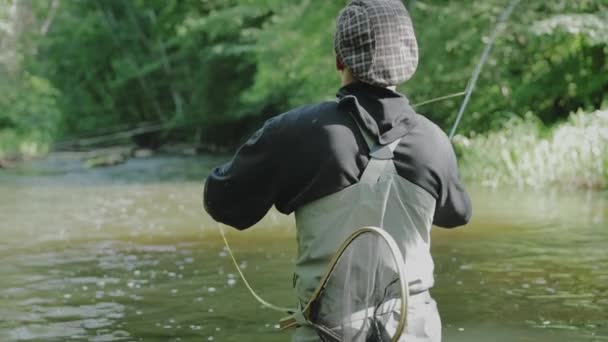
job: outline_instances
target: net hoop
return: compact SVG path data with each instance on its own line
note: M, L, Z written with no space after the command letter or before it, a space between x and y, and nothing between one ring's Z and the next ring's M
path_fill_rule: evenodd
M367 233L373 234L381 238L387 245L394 262L397 267L397 271L401 296L401 315L394 335L391 341L396 342L400 339L407 325L407 307L409 300L409 290L406 276L404 258L398 245L394 239L389 233L382 229L377 227L368 226L357 230L347 237L333 257L327 267L325 272L313 294L308 302L300 312L285 318L280 321L280 326L281 330L286 330L295 328L301 325L296 317L302 315L307 322L313 326L318 327L308 320L310 315L311 307L313 303L321 294L338 262L349 246L360 236Z

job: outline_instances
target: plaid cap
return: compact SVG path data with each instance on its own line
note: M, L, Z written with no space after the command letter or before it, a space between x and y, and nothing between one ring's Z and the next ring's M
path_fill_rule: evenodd
M363 82L384 87L397 85L410 79L415 72L418 64L418 47L411 19L403 3L399 0L351 0L338 16L334 44L334 49L344 65L352 72L354 77Z

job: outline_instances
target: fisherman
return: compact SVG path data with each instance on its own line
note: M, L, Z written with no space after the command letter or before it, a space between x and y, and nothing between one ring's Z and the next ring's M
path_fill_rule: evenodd
M342 85L335 100L300 107L270 119L238 150L230 162L214 169L205 182L204 202L207 212L216 220L241 230L249 228L261 219L273 205L283 214L295 213L298 245L294 282L300 305L307 303L329 261L346 236L362 226L389 226L404 255L410 294L406 330L401 341L441 341L441 323L436 304L428 292L434 283L434 265L430 253L430 231L432 225L450 229L467 224L471 215L471 202L458 176L457 160L449 139L441 129L426 118L416 113L405 95L396 91L396 86L410 80L418 66L418 46L410 16L400 0L351 0L338 15L334 43L336 66ZM296 330L293 341L319 341L313 329L303 326ZM389 172L395 176L391 187L381 189L373 186L378 179Z

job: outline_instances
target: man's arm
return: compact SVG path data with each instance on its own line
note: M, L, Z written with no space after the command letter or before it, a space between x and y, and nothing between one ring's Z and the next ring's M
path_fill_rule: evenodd
M275 135L278 118L274 118L269 121L248 140L237 152L231 161L214 169L206 180L204 190L204 207L213 219L241 230L251 227L261 219L273 205L279 188L280 165L277 151L280 147L280 143Z
M445 164L441 171L439 196L437 200L433 224L443 228L453 228L467 224L471 218L472 212L471 201L459 177L456 157L452 147L448 142L444 158Z

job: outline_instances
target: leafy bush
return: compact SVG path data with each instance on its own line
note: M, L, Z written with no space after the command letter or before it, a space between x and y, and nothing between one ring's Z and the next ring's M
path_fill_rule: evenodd
M63 134L76 135L147 123L163 123L169 130L177 127L187 127L190 133L200 128L235 120L236 115L231 114L239 111L239 95L251 82L255 71L251 43L245 34L247 28L258 26L268 11L250 6L237 6L232 1L131 1L111 0L107 1L64 1L51 30L37 41L38 51L28 59L28 67L47 78L63 93L59 103L64 114Z
M521 2L509 20L507 28L499 38L482 73L473 97L463 121L460 132L467 134L501 128L503 123L512 117L532 111L546 123L550 124L566 119L570 113L582 108L588 111L599 109L603 98L608 91L608 64L606 60L608 41L604 32L608 32L608 7L604 1L577 1ZM495 26L495 20L508 1L473 1L464 6L461 2L419 1L413 13L421 50L421 63L415 78L403 86L403 90L413 98L415 102L464 89L490 32ZM461 100L454 99L422 108L434 121L447 128L454 120Z
M480 181L489 186L509 185L538 188L554 185L569 188L608 188L608 109L587 114L580 112L572 114L567 122L561 123L548 131L540 121L532 116L522 119L511 119L502 130L468 138L459 135L454 141L459 154L464 178L475 181Z
M31 156L46 152L55 135L57 126L61 117L57 105L58 91L45 79L27 74L23 75L11 76L6 73L0 80L0 124L0 156L14 154L19 154Z
M61 135L84 135L148 123L163 125L167 129L155 139L194 140L231 146L266 118L296 106L331 98L339 87L339 79L334 70L333 36L335 17L346 1L278 0L182 0L148 1L96 0L92 1L62 1L47 35L23 35L32 41L22 64L28 73L48 80L62 94L56 100L62 114ZM488 60L460 129L466 135L500 129L504 123L520 113L533 112L547 125L567 119L568 114L581 108L588 112L599 109L608 92L608 19L608 6L604 0L521 2ZM414 78L400 88L414 103L463 90L500 12L508 4L506 0L458 2L429 0L425 1L407 1L415 24L420 48L420 66ZM418 108L447 131L454 119L461 99L452 99ZM19 2L31 4L34 18L47 18L49 7L47 2ZM36 25L26 25L36 32Z
M60 94L48 80L35 74L23 69L24 56L35 50L30 43L31 32L35 31L36 23L29 10L29 2L10 2L0 2L0 160L8 155L25 156L36 155L45 152L54 138L61 118L57 103Z

